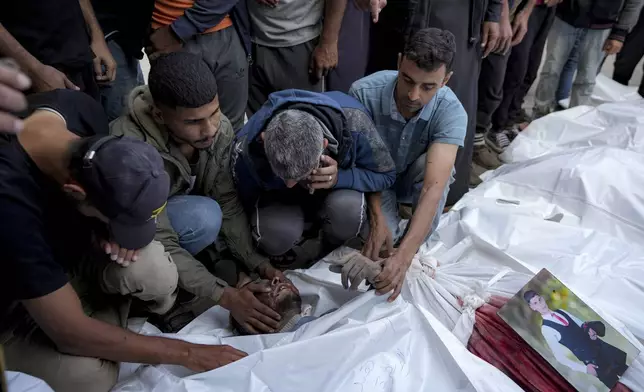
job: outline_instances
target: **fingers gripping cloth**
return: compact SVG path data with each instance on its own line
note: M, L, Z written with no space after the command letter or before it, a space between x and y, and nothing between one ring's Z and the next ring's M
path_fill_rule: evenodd
M383 266L382 261L374 261L363 255L358 251L349 247L342 246L326 256L322 260L332 265L330 269L335 272L341 272L341 278L344 289L357 290L360 284L365 280L370 283L374 283L376 277L381 273Z

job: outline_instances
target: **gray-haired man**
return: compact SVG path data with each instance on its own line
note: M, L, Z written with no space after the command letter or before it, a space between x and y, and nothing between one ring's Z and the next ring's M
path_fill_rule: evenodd
M392 186L395 179L395 166L386 146L380 137L366 110L357 100L339 92L316 93L299 90L286 90L271 94L267 103L249 121L237 136L232 157L236 183L242 202L252 218L253 233L260 249L275 259L281 258L284 267L293 267L292 261L306 262L318 256L324 249L297 245L305 231L311 231L314 237L318 227L322 228L324 243L334 247L358 235L363 228L365 213L364 193L381 191Z

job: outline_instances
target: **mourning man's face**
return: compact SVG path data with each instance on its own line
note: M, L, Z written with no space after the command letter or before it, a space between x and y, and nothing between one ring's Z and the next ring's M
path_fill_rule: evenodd
M419 112L424 106L428 104L442 87L449 81L451 74L443 64L434 71L427 71L418 67L415 62L403 56L399 60L399 70L395 96L397 107L403 116L412 116Z
M212 144L221 124L221 112L218 97L215 97L211 102L198 108L169 108L162 105L158 106L161 121L168 129L172 138L180 144L187 144L196 149L208 149Z

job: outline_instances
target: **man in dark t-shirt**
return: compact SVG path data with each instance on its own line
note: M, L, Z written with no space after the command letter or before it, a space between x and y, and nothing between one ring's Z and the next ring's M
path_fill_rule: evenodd
M158 152L146 143L132 139L107 136L107 121L100 105L85 94L68 90L56 90L30 96L30 105L23 129L18 135L0 134L0 248L2 252L0 283L0 343L4 346L8 369L28 373L44 380L56 391L108 391L116 381L119 361L146 363L164 363L181 365L197 371L209 370L241 358L245 354L227 346L200 346L174 340L137 335L124 329L129 300L136 301L144 311L162 314L172 307L175 299L178 275L176 267L160 243L153 241L156 229L156 218L165 206L170 182Z
M116 64L108 48L100 27L94 15L90 0L20 0L3 2L0 8L0 56L12 57L29 76L33 83L32 88L35 93L57 89L79 89L99 100L98 83L106 83L114 80Z

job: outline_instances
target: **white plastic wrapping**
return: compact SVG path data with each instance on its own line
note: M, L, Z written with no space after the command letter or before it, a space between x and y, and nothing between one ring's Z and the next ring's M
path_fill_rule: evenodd
M561 151L567 151L573 148L603 146L608 146L644 153L644 98L634 101L603 104L595 108L588 106L581 106L568 110L555 113L532 122L524 131L520 133L500 157L505 162L517 162Z
M329 272L326 264L312 270L288 274L302 294L304 302L314 304L314 314L320 314L339 306L338 310L303 326L294 333L244 337L228 337L226 312L215 308L202 315L176 337L199 343L230 344L249 353L247 358L220 369L197 375L190 374L187 370L173 366L141 367L133 374L124 378L115 391L247 391L329 391L423 391L428 390L461 391L521 391L516 385L501 372L469 353L463 345L440 320L422 306L400 299L391 304L386 302L386 297L369 292L361 295L344 291L339 282L339 275ZM345 303L352 296L356 297Z
M441 221L436 238L422 248L409 270L400 298L390 304L372 292L354 293L342 289L339 275L330 272L324 262L308 270L287 273L303 295L304 302L312 305L314 316L338 309L292 333L259 336L233 337L228 327L228 313L220 308L210 309L173 337L201 343L230 344L251 354L246 358L223 368L197 375L177 366L142 366L124 363L116 391L236 391L253 392L276 391L346 392L361 391L516 391L521 389L498 370L470 354L464 346L472 332L475 310L491 295L513 296L540 269L546 267L644 352L644 326L644 232L644 100L579 108L555 114L534 123L510 145L503 158L515 162L486 175L484 183L466 195ZM620 381L633 390L644 391L644 360L641 354ZM628 100L635 97L600 80L595 93L598 98ZM142 332L156 333L147 323Z
M53 392L53 390L43 381L30 375L18 372L6 371L5 376L7 383L8 392Z
M643 98L638 93L638 88L631 86L625 86L617 82L602 74L599 74L596 79L596 83L591 98L591 105L596 106L611 102L620 102L636 100ZM570 100L569 98L559 102L560 105L565 108L569 108Z

